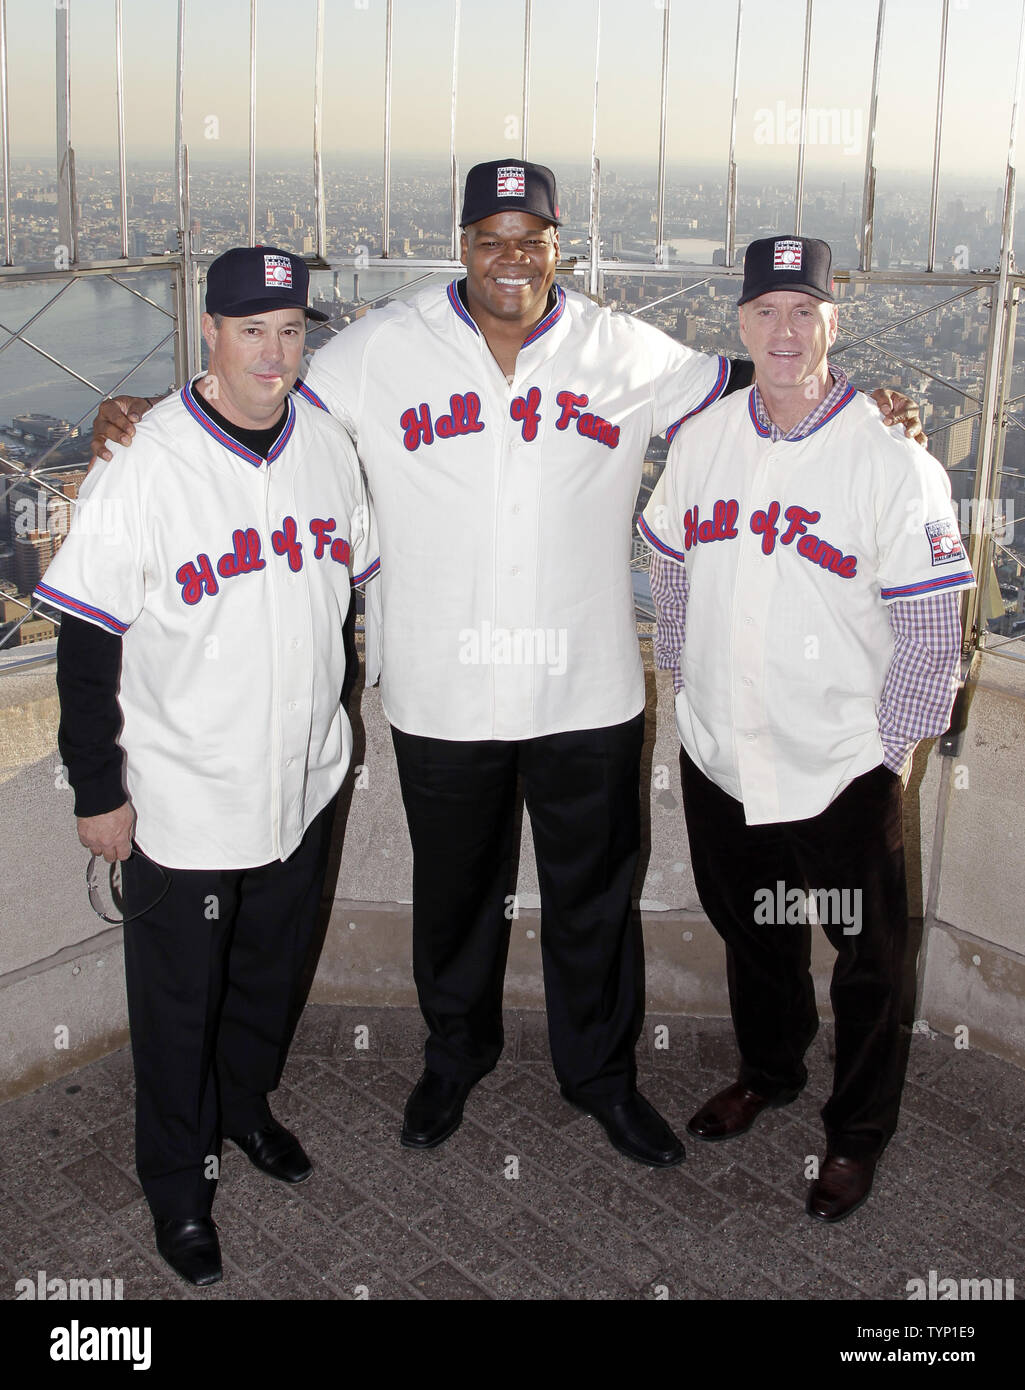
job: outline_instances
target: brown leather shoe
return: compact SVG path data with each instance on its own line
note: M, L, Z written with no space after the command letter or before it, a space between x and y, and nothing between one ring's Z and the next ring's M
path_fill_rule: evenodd
M809 1190L806 1207L808 1214L817 1220L832 1223L842 1220L864 1203L871 1191L876 1163L874 1158L856 1159L827 1154L818 1177Z
M704 1104L688 1123L686 1128L689 1133L705 1141L720 1141L740 1135L750 1129L757 1116L766 1108L778 1108L791 1103L797 1096L798 1092L787 1091L773 1098L766 1098L746 1088L738 1081L716 1095Z

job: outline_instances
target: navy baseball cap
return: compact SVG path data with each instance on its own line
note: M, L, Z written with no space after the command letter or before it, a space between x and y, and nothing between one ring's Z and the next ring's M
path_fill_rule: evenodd
M283 308L302 308L308 318L321 322L327 321L329 314L307 307L309 291L309 270L301 258L277 247L234 247L211 262L207 272L206 309L208 313L234 317L243 317Z
M508 158L475 165L466 176L461 221L463 227L504 211L519 211L538 217L557 226L560 222L555 177L552 171L543 165Z
M827 243L817 239L793 236L758 239L750 243L745 254L743 287L738 306L773 291L797 291L830 303L836 302L832 288L831 249Z

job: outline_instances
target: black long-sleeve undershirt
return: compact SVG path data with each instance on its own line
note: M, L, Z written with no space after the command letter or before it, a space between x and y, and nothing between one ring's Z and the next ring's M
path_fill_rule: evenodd
M744 389L750 386L754 380L754 363L747 359L729 359L730 372L728 381L722 395L726 396L738 390Z
M57 684L61 707L58 746L75 798L75 815L80 817L100 815L118 808L127 800L123 778L123 753L117 742L123 720L117 698L120 677L122 650L122 637L66 613L62 617L57 646Z

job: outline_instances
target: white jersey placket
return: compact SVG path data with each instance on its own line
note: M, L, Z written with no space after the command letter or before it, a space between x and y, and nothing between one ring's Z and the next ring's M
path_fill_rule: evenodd
M781 441L769 445L755 467L750 484L741 489L741 504L737 524L740 533L735 592L744 598L735 608L730 677L733 709L734 749L742 800L760 805L776 802L775 750L769 727L765 680L765 660L778 572L778 534L772 555L763 554L762 537L754 532L749 522L754 508L768 508L774 499L780 499L786 444Z

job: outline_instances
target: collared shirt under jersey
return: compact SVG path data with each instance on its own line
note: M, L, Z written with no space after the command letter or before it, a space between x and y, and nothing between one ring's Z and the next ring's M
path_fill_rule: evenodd
M938 463L902 437L881 427L875 407L837 377L836 385L814 414L789 436L773 432L759 413L755 390L721 403L680 431L638 528L655 551L686 568L690 594L676 720L688 754L722 790L742 801L749 825L818 815L851 780L882 761L879 704L895 647L887 607L894 601L957 591L973 584L951 507L949 483ZM948 673L947 712L957 684Z

